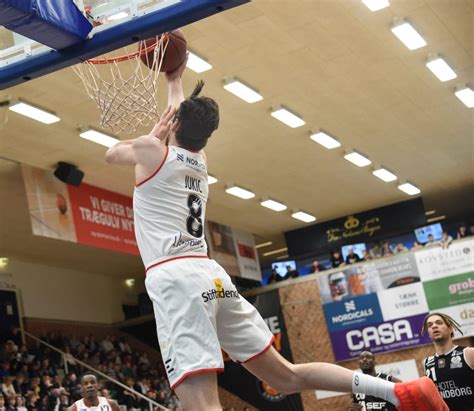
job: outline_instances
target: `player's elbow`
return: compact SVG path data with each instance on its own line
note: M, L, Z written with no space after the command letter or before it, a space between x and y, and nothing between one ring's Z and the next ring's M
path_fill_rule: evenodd
M108 149L105 155L105 159L106 163L110 164L114 164L115 158L116 157L114 152L113 147L112 147Z

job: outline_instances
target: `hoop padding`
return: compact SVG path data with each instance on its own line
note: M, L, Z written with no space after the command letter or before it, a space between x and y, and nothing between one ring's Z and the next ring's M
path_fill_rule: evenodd
M101 127L109 128L115 133L125 133L130 134L136 131L139 126L147 126L159 120L159 115L157 98L158 92L158 79L163 60L169 41L168 36L164 35L156 38L156 44L144 48L143 43L139 43L137 51L119 56L102 56L98 58L87 60L73 68L82 81L89 97L95 101L101 113ZM148 61L148 54L153 48L153 61ZM147 59L147 66L140 59L140 55L145 55Z

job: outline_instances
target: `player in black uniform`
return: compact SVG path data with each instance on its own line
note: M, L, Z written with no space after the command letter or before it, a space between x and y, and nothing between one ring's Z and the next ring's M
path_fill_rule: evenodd
M353 394L353 401L349 406L347 411L361 411L359 410L367 411L371 410L390 411L395 411L396 407L388 401L373 396L362 394ZM393 382L402 382L398 378L382 373L377 373L375 369L376 360L374 355L369 351L363 351L359 357L359 366L363 373L366 374Z
M422 333L427 331L435 347L435 354L424 359L424 367L426 376L432 379L451 411L474 411L474 347L463 347L455 345L452 340L455 331L462 332L458 323L446 314L438 313L431 313L425 318L423 326Z

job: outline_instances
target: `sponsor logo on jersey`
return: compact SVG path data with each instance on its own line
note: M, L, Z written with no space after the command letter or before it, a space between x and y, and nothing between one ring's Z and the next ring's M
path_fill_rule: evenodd
M454 380L445 381L436 383L439 392L444 399L454 398L467 396L471 396L473 393L472 387L468 385L464 387L458 387Z
M178 234L180 235L175 235L172 243L171 246L173 248L182 247L180 246L189 247L203 247L203 240L201 239L187 239L183 238L181 233Z
M452 357L451 360L450 368L462 368L462 361L460 356L458 355L456 355Z
M181 162L184 162L184 155L179 153L177 153L177 160Z
M201 295L205 303L216 299L233 298L239 298L239 293L235 290L225 290L221 279L215 279L213 280L215 288L202 293Z
M188 156L186 156L186 166L191 168L203 170L205 171L206 170L206 166L205 163Z
M413 338L413 333L409 320L402 319L391 323L384 323L377 326L371 326L364 328L361 330L351 330L346 335L346 341L350 350L359 350L396 342L401 341L405 339L409 340Z

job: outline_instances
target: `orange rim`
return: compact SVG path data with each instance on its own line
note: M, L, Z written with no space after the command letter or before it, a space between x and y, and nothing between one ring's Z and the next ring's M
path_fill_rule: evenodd
M168 42L169 38L168 33L164 33L160 38L156 37L158 41L147 47L130 54L111 58L104 57L100 58L89 59L83 62L84 63L95 64L99 65L104 64L109 64L117 62L121 62L131 60L137 57L147 53L153 50L157 47L157 43L161 42L163 38Z

